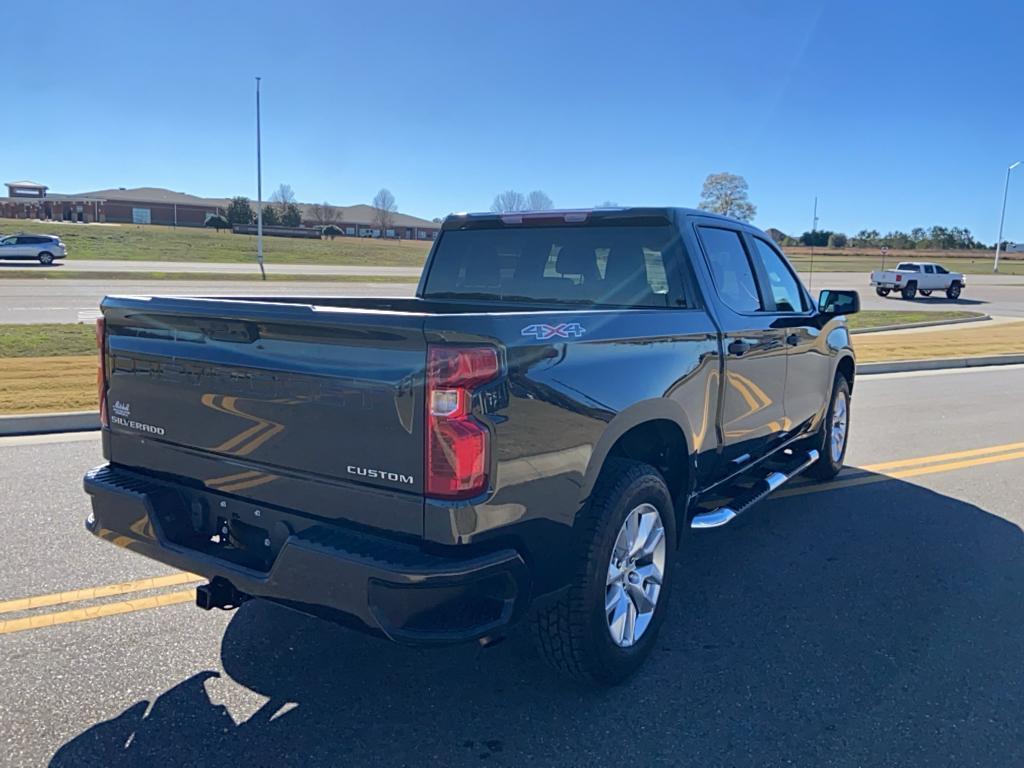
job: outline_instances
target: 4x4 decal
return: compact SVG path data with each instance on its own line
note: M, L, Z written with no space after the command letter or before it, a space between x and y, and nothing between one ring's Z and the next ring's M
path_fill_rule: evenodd
M545 340L553 338L579 338L586 333L585 329L579 322L573 322L569 323L561 323L556 325L542 324L534 324L524 327L521 331L521 336L530 336L540 340Z

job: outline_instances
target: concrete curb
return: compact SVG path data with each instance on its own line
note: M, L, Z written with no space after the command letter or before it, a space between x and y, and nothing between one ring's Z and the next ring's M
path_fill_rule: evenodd
M79 411L71 412L35 414L9 416L0 416L0 437L22 435L72 432L94 430L99 430L99 411Z
M961 318L933 321L925 321L914 323L897 325L881 326L851 330L850 334L864 334L888 331L906 330L918 328L934 327L993 320L990 315L985 314L977 317Z
M856 372L861 375L900 372L952 369L1020 364L1024 364L1024 354L1010 354L1006 355L983 356L960 358L945 358L869 363L861 363L856 366Z
M15 416L0 416L0 437L23 435L99 430L99 411L81 411L74 412L34 414ZM963 358L948 358L870 363L861 363L856 366L857 375L862 375L901 372L967 368L1019 364L1024 364L1024 353Z

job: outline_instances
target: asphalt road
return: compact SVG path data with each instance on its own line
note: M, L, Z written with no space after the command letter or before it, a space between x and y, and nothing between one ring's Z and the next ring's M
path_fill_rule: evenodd
M90 436L0 440L0 505L6 538L0 563L0 619L74 617L73 623L15 631L23 625L0 622L0 764L14 766L233 765L529 766L682 765L707 766L1007 766L1024 764L1024 512L1019 501L1024 454L1024 412L998 405L1024 388L1024 367L863 377L855 388L850 463L854 467L829 486L790 486L727 528L695 534L678 556L679 577L655 656L636 678L616 690L591 690L562 682L541 665L521 633L495 647L411 651L255 601L232 613L204 613L187 604L150 607L154 599L190 599L180 585L107 598L99 591L75 601L27 610L9 601L175 573L89 536L81 525L88 509L79 476L100 460L98 440Z
M918 296L913 301L904 301L897 295L891 294L887 297L879 297L870 285L867 273L816 273L812 276L801 272L803 283L810 286L815 297L822 288L858 290L863 309L961 310L978 311L995 316L1012 317L1024 317L1024 278L1017 276L991 275L966 275L967 286L959 300L948 300L944 294L934 293L929 297Z
M203 273L251 274L256 281L259 277L259 269L255 262L247 263L103 260L85 260L69 259L47 266L28 261L0 261L0 270L24 271L29 270L43 272L61 269L78 272L131 272ZM280 274L364 276L369 275L382 275L418 278L421 271L418 267L294 264L266 263L266 270Z
M409 295L414 292L416 271L412 270L409 282L394 283L286 282L273 283L224 281L68 280L0 279L0 323L91 322L98 314L99 301L108 293L135 294L250 295ZM951 301L939 295L907 302L896 297L880 298L867 284L866 276L859 273L817 273L810 282L816 291L823 287L859 290L864 309L902 309L911 306L915 309L962 309L980 311L997 316L1024 317L1024 278L1003 276L969 276L968 289L959 301ZM359 267L320 267L324 270L335 269L355 270ZM371 268L380 272L386 268Z

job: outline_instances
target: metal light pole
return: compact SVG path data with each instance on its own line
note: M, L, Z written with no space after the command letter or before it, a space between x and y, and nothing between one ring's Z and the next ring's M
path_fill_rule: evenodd
M256 117L257 139L257 258L263 280L266 280L263 257L263 231L261 175L261 141L260 118L260 77L256 77Z
M814 202L814 208L812 224L810 261L810 267L808 285L808 290L812 289L813 283L814 253L814 244L816 229L818 221L817 208L818 199L815 195Z
M999 271L999 251L1002 250L1002 222L1007 216L1007 195L1010 190L1010 171L1020 165L1021 161L1019 160L1007 169L1007 183L1002 186L1002 211L999 215L999 238L995 243L995 260L992 264L992 271L995 272Z

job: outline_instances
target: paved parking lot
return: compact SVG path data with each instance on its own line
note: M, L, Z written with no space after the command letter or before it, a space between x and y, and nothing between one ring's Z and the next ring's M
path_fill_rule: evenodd
M550 675L521 634L491 649L406 650L256 601L231 614L192 608L188 577L95 540L81 526L89 506L79 484L82 472L100 461L99 441L90 435L0 440L0 497L7 536L0 565L0 764L13 766L230 765L773 765L830 766L897 765L1011 766L1024 763L1024 543L1019 479L1024 462L1024 417L1012 398L1024 388L1024 367L863 377L856 386L849 470L830 486L790 486L731 527L694 536L679 556L680 577L656 656L634 681L610 691L572 686Z

